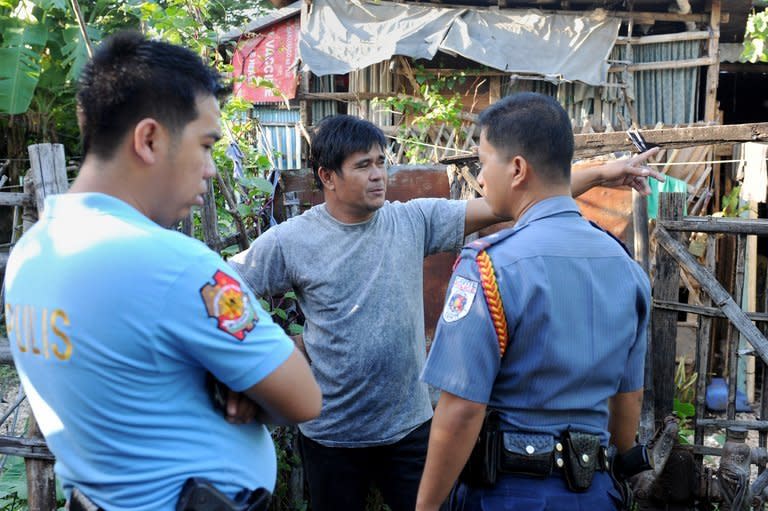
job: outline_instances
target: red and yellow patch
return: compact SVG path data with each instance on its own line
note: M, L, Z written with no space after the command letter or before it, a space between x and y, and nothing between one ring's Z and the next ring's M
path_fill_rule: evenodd
M239 282L220 270L217 270L213 277L213 284L207 283L199 290L205 304L209 317L216 318L218 328L242 341L247 333L251 331L258 321L258 317L247 294L243 292Z

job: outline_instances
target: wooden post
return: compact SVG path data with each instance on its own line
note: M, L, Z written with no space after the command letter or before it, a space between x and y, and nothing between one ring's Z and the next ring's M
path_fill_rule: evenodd
M710 11L711 15L710 24L710 34L708 48L708 56L711 60L711 64L707 68L707 73L705 107L705 115L704 120L708 122L715 122L717 119L717 103L716 99L719 77L719 45L721 14L721 0L710 0Z
M39 144L28 147L31 165L31 177L34 190L36 206L39 214L43 211L45 198L49 195L67 192L68 186L66 167L66 161L63 145L57 144ZM27 476L28 502L29 511L48 511L56 509L56 487L53 461L47 460L25 458ZM42 435L33 416L30 422L28 438L43 440Z
M706 404L705 399L709 373L710 353L712 318L707 316L699 315L696 342L696 364L698 375L696 386L695 432L694 439L694 445L704 445L704 428L698 425L704 417ZM707 236L706 261L706 268L715 275L716 253L716 237L713 233ZM712 303L711 297L706 293L701 293L701 305L709 307ZM696 455L697 464L701 466L704 456Z
M677 312L653 308L651 316L651 341L649 346L652 376L654 410L654 421L657 428L661 426L665 417L672 412L675 387L674 377L675 373L676 340L677 332ZM652 297L657 300L678 301L680 277L680 270L674 258L663 247L658 246L656 252L656 274L654 279ZM685 193L660 193L658 220L683 218Z
M64 147L60 144L40 144L28 146L31 168L31 173L35 190L35 200L38 213L42 213L44 206L44 201L46 196L66 192L68 188Z
M728 357L728 393L727 418L731 420L735 420L736 409L735 405L738 375L738 359L739 341L740 335L738 329L734 327L733 323L729 321L727 341ZM740 234L737 238L737 254L734 275L733 298L735 303L739 305L739 309L741 309L742 297L744 282L744 272L746 245L746 235Z
M29 511L49 511L57 509L56 502L56 485L53 462L49 460L25 458L28 494L28 507ZM28 438L38 439L42 439L42 435L40 431L34 416L32 416L29 423Z

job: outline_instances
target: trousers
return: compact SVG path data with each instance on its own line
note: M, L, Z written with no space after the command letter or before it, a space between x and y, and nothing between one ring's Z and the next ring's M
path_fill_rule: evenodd
M414 511L419 482L425 463L431 421L427 421L398 442L388 445L358 448L326 447L302 435L299 438L299 448L305 474L308 483L312 511L364 511L370 487L374 483L380 490L384 501L392 511Z
M614 486L609 474L602 472L596 472L590 489L583 493L575 493L569 490L561 473L556 473L546 478L537 478L508 474L499 474L496 484L490 488L480 488L470 487L464 484L458 484L451 493L448 504L450 511L614 511L620 508L621 496Z

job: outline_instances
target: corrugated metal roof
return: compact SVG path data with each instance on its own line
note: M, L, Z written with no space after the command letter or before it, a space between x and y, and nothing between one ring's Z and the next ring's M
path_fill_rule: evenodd
M240 28L232 30L222 35L220 39L221 42L226 42L238 39L245 33L256 32L285 19L299 14L301 9L301 0L299 0L283 8L273 11L269 14L258 18Z

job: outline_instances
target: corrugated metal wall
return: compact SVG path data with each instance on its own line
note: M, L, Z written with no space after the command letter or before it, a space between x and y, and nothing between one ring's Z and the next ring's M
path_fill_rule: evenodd
M302 167L301 160L301 133L299 128L300 114L298 109L277 109L270 106L263 106L255 105L253 112L254 117L258 119L260 128L258 139L258 150L264 154L271 155L275 168L282 169L298 169Z
M395 93L394 73L390 70L390 59L357 71L352 71L349 75L349 93L360 92ZM381 105L373 104L369 100L351 101L348 106L348 113L367 119L379 126L393 126L393 114L388 109Z
M619 130L633 119L626 102L624 90L631 101L640 125L647 128L661 122L666 125L689 124L701 120L698 112L701 68L694 68L609 73L607 86L601 87L588 86L580 83L567 83L555 84L541 80L533 80L527 77L511 77L502 93L506 95L522 91L533 91L556 96L570 116L577 132L593 127L600 131L608 127ZM701 41L682 41L635 46L631 48L631 59L626 45L616 45L610 59L614 63L642 63L692 59L701 57L704 52Z
M324 100L311 102L311 115L312 123L316 124L321 120L326 117L338 114L338 104L336 101ZM329 75L320 77L312 75L310 81L310 92L336 92L335 87L335 75Z
M634 72L634 94L636 102L638 119L641 125L653 125L661 121L664 125L687 124L700 120L698 114L700 68L682 68L665 70ZM636 46L632 48L633 59L635 63L684 60L702 57L705 52L701 41L674 42ZM626 52L626 47L619 50Z

